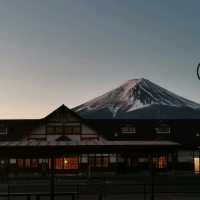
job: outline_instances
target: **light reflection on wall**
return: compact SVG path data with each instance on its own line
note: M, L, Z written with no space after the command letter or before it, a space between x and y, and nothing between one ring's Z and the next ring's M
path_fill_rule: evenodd
M200 158L198 157L194 157L194 171L197 176L200 172Z

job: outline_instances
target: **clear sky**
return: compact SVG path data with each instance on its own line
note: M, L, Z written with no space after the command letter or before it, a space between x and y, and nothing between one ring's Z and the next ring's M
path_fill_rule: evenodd
M0 0L0 118L29 118L42 117L63 103L69 107L73 107L114 88L129 79L144 77L184 97L200 103L200 81L197 80L195 72L197 63L200 62L200 0L194 0L78 0Z

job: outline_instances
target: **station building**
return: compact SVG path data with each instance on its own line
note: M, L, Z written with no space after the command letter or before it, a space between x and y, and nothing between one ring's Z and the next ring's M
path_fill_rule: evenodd
M64 105L62 105L54 111L41 119L0 120L0 169L1 173L8 171L14 173L28 173L32 172L40 174L48 174L52 169L59 174L73 174L90 176L97 173L132 173L140 171L148 171L154 169L158 171L183 170L187 170L193 172L198 176L200 169L200 155L199 151L200 133L200 127L197 120L115 120L92 120L84 119Z

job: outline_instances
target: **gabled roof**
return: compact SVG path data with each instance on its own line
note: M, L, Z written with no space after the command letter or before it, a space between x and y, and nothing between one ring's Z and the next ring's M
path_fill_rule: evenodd
M55 140L57 141L72 141L69 139L70 138L65 135L62 135Z
M88 120L83 118L75 112L67 107L65 104L62 104L62 105L43 118L40 120L47 120L49 118L55 113L59 111L65 111L70 113L86 125L88 126L93 130L97 132L98 132L96 128L88 122Z
M55 113L59 111L65 111L69 112L80 120L83 120L83 118L82 118L75 112L70 109L64 104L62 104L62 105L57 108L57 109L53 111L43 118L41 119L47 119Z

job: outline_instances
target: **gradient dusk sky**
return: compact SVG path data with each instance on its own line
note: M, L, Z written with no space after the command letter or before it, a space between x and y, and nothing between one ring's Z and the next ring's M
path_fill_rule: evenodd
M200 59L200 0L194 0L67 0L0 0L0 109L0 118L29 118L42 117L63 104L71 108L116 87L129 79L144 77L161 86L184 97L200 103L200 83L196 76L196 66Z

